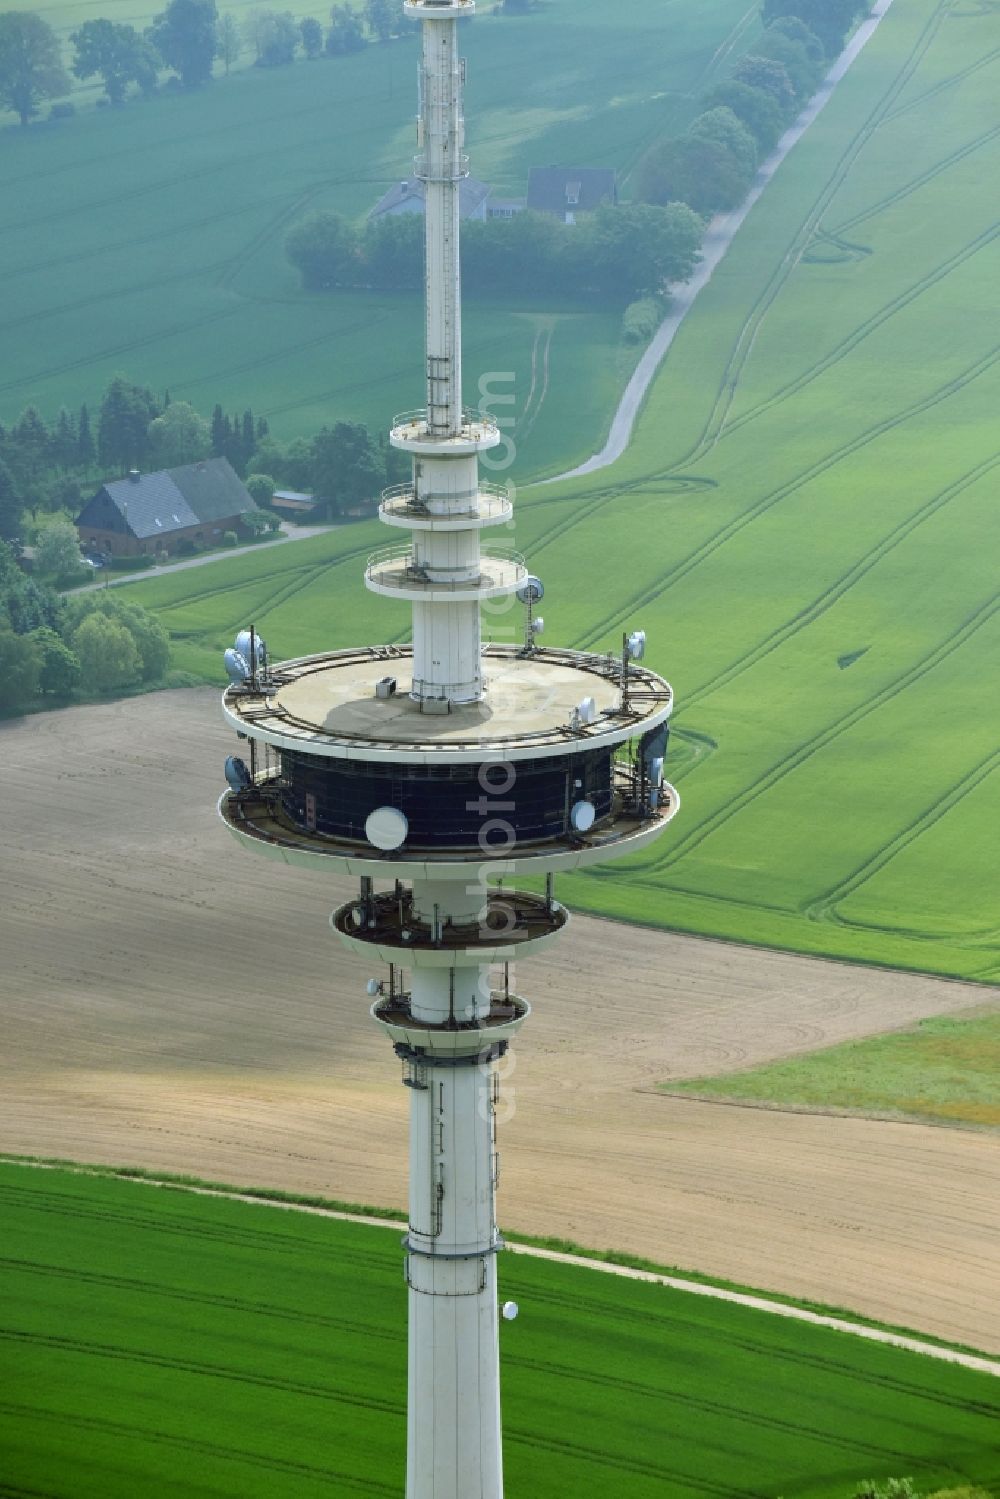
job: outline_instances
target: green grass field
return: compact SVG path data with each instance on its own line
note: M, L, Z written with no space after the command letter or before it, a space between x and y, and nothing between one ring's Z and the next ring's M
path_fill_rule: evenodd
M979 1127L1000 1125L1000 1011L969 1017L939 1017L923 1020L917 1027L838 1046L729 1075L664 1084L663 1091L777 1107L788 1106Z
M30 402L52 418L60 407L95 401L118 372L209 411L215 402L266 415L279 438L311 433L328 420L353 418L381 428L393 411L415 407L422 397L423 313L417 295L304 294L282 248L289 225L318 208L361 219L388 186L409 172L415 144L417 42L403 39L353 56L262 71L248 67L189 96L165 95L118 110L85 109L73 120L0 130L0 282L8 293L0 321L0 420L10 421ZM475 172L501 195L524 195L528 167L553 162L612 165L625 175L658 132L679 128L696 112L698 94L732 65L731 48L745 46L757 23L739 0L698 7L681 0L635 0L627 30L601 0L554 0L529 18L476 17L462 35L469 66L469 144ZM521 427L521 473L551 471L587 454L590 436L602 437L636 353L620 341L621 306L537 305L528 300L466 305L465 366L470 399L482 372L511 370ZM532 358L549 344L549 380L532 381Z
M397 1232L105 1179L0 1164L6 1293L0 1321L2 1491L122 1499L148 1493L298 1499L321 1494L394 1494L401 1491L405 1430L405 1294ZM505 1462L509 1492L544 1499L587 1493L637 1499L716 1495L721 1499L842 1499L861 1477L912 1474L921 1492L961 1483L1000 1484L996 1383L987 1376L761 1313L591 1271L507 1255L501 1258L502 1293L520 1301L521 1317L503 1328Z
M580 481L521 490L514 540L546 582L547 639L583 647L614 647L625 624L648 629L652 663L671 678L679 700L669 765L684 802L674 829L649 856L561 881L561 892L577 908L737 940L994 981L1000 978L1000 939L994 890L998 792L996 661L1000 638L996 568L1000 348L990 313L1000 272L1000 225L987 184L1000 175L1000 128L993 123L1000 80L1000 8L897 0L872 43L770 186L683 328L649 398L628 454L613 468ZM176 636L178 663L218 682L219 652L253 616L279 654L406 635L407 612L362 592L362 556L386 538L371 524L262 557L138 584Z

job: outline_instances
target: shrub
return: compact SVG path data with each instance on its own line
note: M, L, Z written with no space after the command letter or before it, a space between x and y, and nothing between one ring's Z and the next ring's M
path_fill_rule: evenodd
M622 333L626 342L635 343L648 341L656 330L663 315L663 306L658 298L648 297L630 303L626 308L623 317Z
M226 530L223 535L223 545L227 547L235 547L238 542L238 537L236 532L232 530Z
M77 109L73 103L66 102L50 105L49 116L50 119L60 119L69 118L75 115Z
M140 677L141 667L139 653L132 635L124 624L96 611L83 619L73 634L72 645L80 664L82 684L86 691L103 693L136 683Z

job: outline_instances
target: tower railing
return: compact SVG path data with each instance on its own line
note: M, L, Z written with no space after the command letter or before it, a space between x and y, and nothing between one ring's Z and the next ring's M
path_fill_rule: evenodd
M479 573L470 577L470 564L447 566L436 563L421 564L416 560L411 542L382 548L369 555L366 565L366 579L382 587L393 586L406 589L423 584L435 590L474 590L480 587L515 586L527 575L527 564L523 555L511 548L502 545L492 546L479 558ZM490 563L500 565L490 572Z
M511 507L510 487L505 484L480 482L477 489L458 494L443 492L418 495L414 484L410 482L389 487L381 492L380 512L399 517L454 519L481 519L490 515L503 516ZM449 501L464 500L468 503L462 508L449 509L445 511L433 511L428 508L428 501Z

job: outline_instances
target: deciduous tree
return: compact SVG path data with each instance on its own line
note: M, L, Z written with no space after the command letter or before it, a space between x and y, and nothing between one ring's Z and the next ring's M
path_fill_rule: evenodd
M637 203L618 206L602 205L582 227L585 235L581 248L585 258L583 263L596 289L628 298L645 292L656 294L668 284L688 280L697 261L703 226L696 213L682 203L674 202L665 207Z
M323 48L323 40L322 29L318 20L313 17L305 17L299 23L299 30L303 49L307 58L313 60L320 56Z
M223 63L225 74L228 76L232 63L238 59L242 51L242 39L239 24L231 13L225 13L218 22L217 33L216 54Z
M70 81L63 69L58 41L52 28L33 12L11 11L0 15L0 105L18 114L22 126L26 126L37 114L42 100L69 93Z
M26 638L37 647L40 657L40 667L38 689L44 694L65 696L72 692L80 679L80 663L75 654L60 637L56 631L45 625L31 632Z
M170 0L166 10L155 17L149 36L167 66L175 70L185 87L193 87L210 80L217 42L217 9L215 0Z
M754 54L747 54L740 61L733 73L734 80L745 83L772 96L782 111L786 113L792 109L796 100L796 92L788 73L782 64L769 58Z
M748 129L728 107L718 106L696 117L687 131L690 137L712 140L725 148L733 158L748 183L756 171L758 156L757 143Z
M208 425L187 402L173 401L164 412L149 424L148 433L152 459L158 467L168 468L197 462L210 456L212 449L211 433Z
M331 428L324 427L313 439L313 478L319 495L334 514L374 498L384 483L384 471L367 428L361 423L339 422Z
M104 19L87 20L70 38L76 51L72 70L75 76L84 79L97 75L102 78L107 96L113 105L122 105L130 82L137 81L145 66L145 43L134 27Z
M666 142L648 154L640 168L638 190L643 199L652 204L685 203L698 214L706 215L735 206L745 194L751 175L742 168L727 148L715 139L690 134Z
M714 88L703 101L708 109L718 106L727 107L738 117L756 139L762 158L773 148L781 134L784 121L781 109L771 94L742 82L727 80Z
M37 695L42 667L42 653L37 643L28 636L18 635L6 628L0 627L0 708L9 710L24 707Z
M254 473L247 476L244 482L248 492L258 508L269 505L274 495L276 486L273 478L270 474Z
M304 219L291 230L286 239L285 246L288 257L299 271L305 288L314 290L340 283L357 269L357 237L352 225L338 215L330 212L321 212Z
M67 577L80 572L82 564L79 537L75 526L68 520L56 518L40 530L35 550L35 564L39 574L58 578Z
M101 612L93 612L83 619L73 632L72 649L80 664L81 683L85 691L103 693L139 682L141 672L140 656L132 635L125 625Z
M334 4L330 11L331 23L325 39L325 50L328 55L343 55L363 49L366 45L362 23L359 16L348 4Z

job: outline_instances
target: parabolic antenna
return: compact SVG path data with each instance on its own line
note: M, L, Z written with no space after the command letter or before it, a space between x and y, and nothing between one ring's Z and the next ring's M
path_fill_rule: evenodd
M586 832L593 826L596 814L594 805L591 801L584 799L574 804L570 812L570 824L576 832Z
M502 1315L505 1320L512 1321L518 1316L519 1308L517 1303L513 1301L506 1301L502 1306Z
M235 647L248 663L251 658L251 633L250 629L243 629L237 635L235 641ZM255 633L254 638L255 653L258 666L263 666L266 658L266 644L260 635Z
M237 792L250 786L252 779L248 768L242 758L230 755L225 762L225 776L232 790Z
M246 658L234 648L228 648L224 654L224 665L232 683L243 683L249 675L249 668Z
M516 592L516 596L522 604L534 604L541 601L544 596L544 587L541 581L537 576L529 575Z
M639 630L631 633L627 636L626 649L630 658L637 661L642 660L645 653L646 641L646 631Z
M395 850L403 844L408 834L408 819L399 809L389 806L382 806L374 810L367 818L365 824L365 833L368 840L374 847L384 851Z

